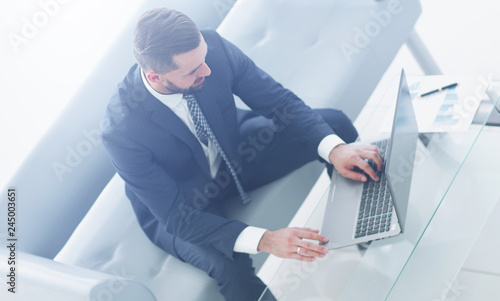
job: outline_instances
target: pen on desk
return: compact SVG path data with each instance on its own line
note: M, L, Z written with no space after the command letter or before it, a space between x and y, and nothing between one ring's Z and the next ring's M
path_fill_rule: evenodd
M448 89L452 88L458 85L458 83L454 83L447 85L443 87L430 91L417 96L418 97L422 97L438 92Z

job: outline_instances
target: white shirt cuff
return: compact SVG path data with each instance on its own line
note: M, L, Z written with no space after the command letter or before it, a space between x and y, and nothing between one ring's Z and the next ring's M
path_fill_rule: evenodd
M233 251L241 253L256 254L260 252L256 249L258 249L258 245L263 235L267 230L267 229L260 228L251 226L248 226L243 230L237 238L234 247Z
M319 156L325 160L326 162L331 163L329 159L329 155L332 150L337 146L341 144L345 144L345 142L338 136L334 134L331 134L322 139L322 140L318 146L318 152Z

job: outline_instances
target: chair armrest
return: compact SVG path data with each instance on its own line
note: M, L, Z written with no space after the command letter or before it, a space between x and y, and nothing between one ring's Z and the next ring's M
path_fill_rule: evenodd
M0 274L7 277L7 286L0 291L0 299L5 300L71 301L98 300L130 301L134 300L149 301L156 301L155 297L147 287L139 282L126 278L126 271L116 271L116 275L98 272L53 261L49 259L22 252L17 252L15 271L11 273L11 267L8 263L9 251L0 250ZM15 278L15 293L9 292L11 278Z

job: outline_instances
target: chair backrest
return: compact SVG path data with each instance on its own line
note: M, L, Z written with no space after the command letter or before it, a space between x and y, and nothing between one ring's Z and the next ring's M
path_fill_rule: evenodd
M398 51L408 38L421 12L420 2L416 0L401 1L397 0L380 1L368 0L347 1L343 0L274 0L254 0L252 1L238 1L231 11L218 28L220 34L235 44L254 60L260 66L286 87L290 89L312 107L330 107L340 109L354 121Z

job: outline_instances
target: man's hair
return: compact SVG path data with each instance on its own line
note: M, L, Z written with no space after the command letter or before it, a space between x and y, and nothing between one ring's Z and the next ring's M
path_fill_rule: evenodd
M164 8L158 8L147 11L143 14L136 25L134 33L133 48L133 54L138 64L144 71L151 70L160 74L164 74L178 68L172 59L176 55L188 52L198 47L201 41L200 32L192 20L182 13L172 9Z

